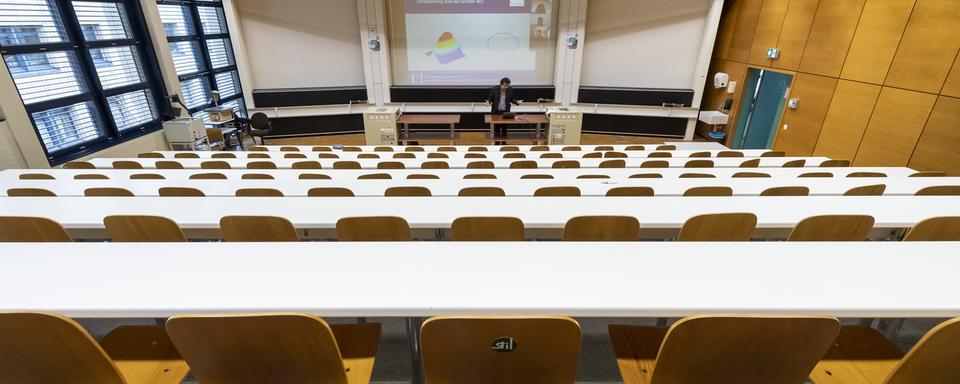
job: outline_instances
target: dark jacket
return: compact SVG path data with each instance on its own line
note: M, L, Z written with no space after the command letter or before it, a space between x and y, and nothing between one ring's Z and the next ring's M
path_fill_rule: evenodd
M514 97L513 92L513 88L509 86L505 93L507 101L506 106L506 110L500 111L498 109L500 101L501 91L499 86L494 86L491 90L489 95L487 99L491 104L491 114L498 114L506 112L510 112L511 108L511 104L519 105L519 101Z

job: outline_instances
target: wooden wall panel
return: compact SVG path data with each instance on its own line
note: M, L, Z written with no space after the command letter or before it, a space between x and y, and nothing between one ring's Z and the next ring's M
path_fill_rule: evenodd
M941 92L941 94L953 97L957 97L960 98L960 54L959 54L953 65L952 70L946 81L943 89Z
M937 98L937 95L885 87L882 90L854 162L855 166L906 166L911 156Z
M960 176L960 124L960 99L941 96L938 100L923 131L909 164L913 169L928 171L943 171L953 176Z
M914 0L867 0L864 7L841 74L841 78L877 84L883 84L914 5Z
M799 71L833 77L839 77L842 67L858 24L865 0L825 0L820 2L810 31L799 68Z
M744 63L747 61L752 45L763 0L737 0L740 5L729 48L727 52L727 59L733 61Z
M836 159L854 159L859 148L865 130L872 114L882 86L844 80L840 80L835 91L828 111L813 155L830 157Z
M772 66L772 61L767 59L766 55L768 48L776 48L778 43L780 33L790 0L764 0L760 12L759 18L757 21L755 33L747 62L751 64L765 66Z
M784 112L782 121L778 131L774 147L777 150L786 152L790 156L810 156L816 146L823 122L832 99L838 80L835 78L799 73L794 77L790 98L799 98L799 106L795 111L787 108ZM787 130L783 129L784 125L788 126Z
M797 70L800 64L814 18L817 11L819 0L790 0L781 30L779 40L777 46L781 51L780 57L773 62L773 66L780 69ZM833 0L824 0L825 3Z
M727 60L731 42L732 41L740 6L744 2L740 1L728 1L724 3L724 8L717 34L713 55L713 59Z
M900 43L899 47L884 85L939 94L960 48L960 0L918 0Z
M746 79L747 68L746 64L722 60L712 60L709 75L710 80L705 87L703 101L701 105L701 110L719 110L726 99L730 98L734 100L733 108L728 112L730 122L727 126L728 137L735 130L737 114L742 97L742 85ZM728 94L725 89L717 89L713 87L712 76L718 72L724 72L730 74L730 81L736 81L738 85L734 94ZM702 123L698 122L697 132L705 135L712 127Z

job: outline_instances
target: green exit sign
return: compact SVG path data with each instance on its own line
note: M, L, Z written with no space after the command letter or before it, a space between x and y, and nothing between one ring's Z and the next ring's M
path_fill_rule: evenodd
M769 48L766 55L768 59L772 60L776 60L779 56L780 52L779 49L775 48Z

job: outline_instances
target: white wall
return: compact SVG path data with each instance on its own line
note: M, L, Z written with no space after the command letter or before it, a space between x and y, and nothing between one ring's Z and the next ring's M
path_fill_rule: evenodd
M700 52L708 15L712 0L598 0L590 2L588 6L583 60L580 83L585 86L608 86L654 88L694 88L693 80Z
M239 28L242 33L253 84L242 84L247 89L325 87L334 86L363 86L365 83L357 4L354 0L315 1L303 0L234 0L239 17Z

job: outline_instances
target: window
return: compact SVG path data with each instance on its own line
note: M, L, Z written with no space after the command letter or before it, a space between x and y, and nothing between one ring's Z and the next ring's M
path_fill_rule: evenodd
M161 112L158 106L165 93L155 61L149 63L146 50L153 47L143 45L146 34L138 1L132 0L99 0L81 1L59 0L0 0L0 51L51 163L58 164L159 129Z
M214 106L213 92L218 92L220 99L220 105L234 108L237 115L246 116L245 104L224 10L220 1L202 1L158 0L159 13L167 36L174 65L181 83L182 99L191 115L209 121L204 110Z

